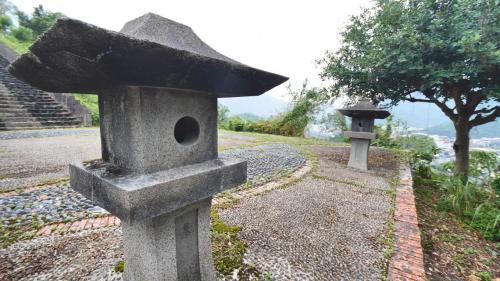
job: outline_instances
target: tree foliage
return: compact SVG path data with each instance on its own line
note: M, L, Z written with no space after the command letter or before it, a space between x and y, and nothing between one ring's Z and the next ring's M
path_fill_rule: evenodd
M44 9L42 5L35 8L31 16L29 16L23 12L19 10L16 13L18 20L20 26L31 29L35 37L39 36L44 32L48 30L55 22L58 18L62 18L63 14L56 12L51 12Z
M349 97L369 97L375 102L387 102L394 105L402 101L434 103L454 122L457 135L454 147L460 168L467 167L468 158L469 132L472 127L494 121L500 114L500 2L493 0L377 0L373 9L363 11L360 15L351 17L348 25L342 33L342 45L336 53L327 53L326 57L320 61L323 67L321 78L331 81L331 85L327 90L327 98L335 98L345 93ZM467 174L466 168L458 172Z
M318 89L307 87L307 81L305 81L299 90L293 90L289 87L289 95L291 96L292 100L290 108L286 111L281 113L276 116L272 116L266 119L261 119L253 121L244 119L239 116L234 116L227 118L224 122L220 123L220 127L225 129L237 131L245 131L279 135L290 136L304 136L304 132L309 122L312 121L315 110L316 110L320 100L320 93Z

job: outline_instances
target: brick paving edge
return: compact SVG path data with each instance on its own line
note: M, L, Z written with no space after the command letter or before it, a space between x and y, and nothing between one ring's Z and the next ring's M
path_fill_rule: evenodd
M423 250L421 244L421 238L416 208L415 199L413 192L413 182L410 168L408 163L402 163L400 166L399 176L400 180L396 190L395 210L394 219L394 227L393 254L389 266L388 276L391 281L421 281L426 280L424 263L423 258Z

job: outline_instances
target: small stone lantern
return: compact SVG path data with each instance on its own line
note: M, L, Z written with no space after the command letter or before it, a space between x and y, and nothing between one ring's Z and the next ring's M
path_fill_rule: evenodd
M219 159L217 148L217 97L257 96L286 81L286 77L249 67L222 55L205 44L189 27L154 14L147 14L125 24L121 32L113 32L72 19L61 19L32 46L29 53L23 55L10 66L9 71L19 78L45 91L95 93L99 96L102 160L70 164L71 187L121 219L124 241L125 263L124 280L215 280L210 242L210 209L212 196L226 189L240 185L246 181L246 162L229 159Z
M374 120L387 118L390 114L388 111L377 108L370 100L362 99L354 106L338 110L342 113L342 114L352 118L351 127L351 131L346 131L344 135L351 138L351 145L350 156L348 166L359 169L364 171L368 171L368 155L370 142L376 138L376 134L373 132Z

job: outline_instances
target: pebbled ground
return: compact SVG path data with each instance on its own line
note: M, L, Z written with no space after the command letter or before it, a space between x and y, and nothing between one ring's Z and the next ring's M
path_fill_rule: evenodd
M384 268L387 261L384 255L385 245L380 242L385 233L392 203L390 195L386 191L390 189L389 177L379 176L382 172L390 174L390 170L379 168L366 173L349 169L337 162L338 156L349 148L312 147L319 157L317 171L303 180L287 188L267 193L261 196L246 198L234 207L220 210L220 217L228 224L242 226L241 238L249 245L246 257L248 264L255 264L258 269L271 275L274 280L380 280L384 274ZM392 155L375 149L372 154L373 160L382 155L390 162Z

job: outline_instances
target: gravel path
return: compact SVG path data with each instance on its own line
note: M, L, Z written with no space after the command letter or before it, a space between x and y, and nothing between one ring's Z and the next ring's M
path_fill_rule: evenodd
M275 177L276 175L292 171L306 163L306 158L295 148L285 144L276 143L242 149L235 149L226 151L219 153L221 158L235 158L245 160L247 161L247 176L249 181L257 182L263 179Z
M14 244L6 249L0 249L0 280L96 280L105 280L109 281L120 280L119 275L110 274L118 261L123 260L123 250L121 229L115 227L69 234L62 236L56 236L40 237L32 240Z
M220 210L219 215L228 224L242 226L241 236L249 245L246 258L250 264L254 264L263 272L269 272L275 280L380 280L383 275L383 268L386 260L383 255L385 246L378 241L385 233L391 202L390 196L384 191L390 188L387 178L376 176L383 170L376 170L366 173L348 169L333 160L333 155L339 152L337 148L317 147L313 150L319 153L318 175L309 176L304 180L285 189L274 191L261 196L243 199L239 204L231 208ZM338 182L339 180L351 183L347 184ZM375 151L372 156L379 156Z
M390 161L367 173L346 169L338 155L344 153L343 149L319 147L311 147L319 156L319 163L314 175L309 175L303 180L284 189L279 189L259 196L242 199L239 204L231 208L218 210L225 223L243 226L241 236L248 243L247 263L254 264L263 272L269 272L274 280L379 280L382 275L384 246L378 240L385 232L391 201L385 190L389 188L388 177L393 174L390 169ZM61 236L38 237L32 240L20 242L0 250L0 280L121 280L121 276L112 270L117 262L123 259L121 231L115 227L68 234ZM20 209L44 212L56 220L70 216L76 217L86 212L91 214L93 206L66 187L48 187L31 193L8 196L13 202L0 194L1 204L26 206ZM224 152L221 156L241 156L249 161L249 176L255 179L268 175L276 174L305 160L293 147L281 144L268 144L263 146ZM380 149L371 155L374 159L391 157ZM14 207L0 210L5 217L17 214ZM69 210L57 209L57 205L71 206ZM265 167L264 162L275 163Z
M45 181L55 180L69 177L68 168L69 163L101 158L100 136L98 128L87 128L83 129L68 129L13 131L0 132L0 175L0 191L8 189L29 187ZM253 145L258 141L253 137L224 132L219 136L219 149L229 149Z
M6 196L0 193L0 222L6 226L23 226L32 223L35 215L41 221L48 223L67 221L72 221L86 217L93 217L108 213L100 207L98 207L78 193L65 186L48 186L44 188L29 192L25 192L15 195L10 195ZM306 160L304 156L300 155L298 150L286 144L271 144L244 149L229 150L219 154L221 158L227 157L236 158L247 160L248 168L247 174L250 181L256 182L264 178L268 179L276 176L285 171L290 171L299 167L304 164Z
M101 156L99 135L93 134L89 135L70 135L39 138L0 140L0 156L2 160L0 163L0 190L29 187L44 181L60 179L69 177L68 167L69 163L100 158Z
M72 221L87 217L93 217L108 213L103 209L96 206L89 200L65 186L57 186L37 190L30 192L24 192L17 195L7 196L0 195L0 216L2 224L7 226L12 224L22 226L32 223L35 214L38 219L47 223L66 221Z
M62 136L66 136L71 135L69 136L80 135L99 134L99 128L90 128L88 129L57 129L37 130L15 131L10 131L0 132L0 140L16 139L35 138L51 137Z

